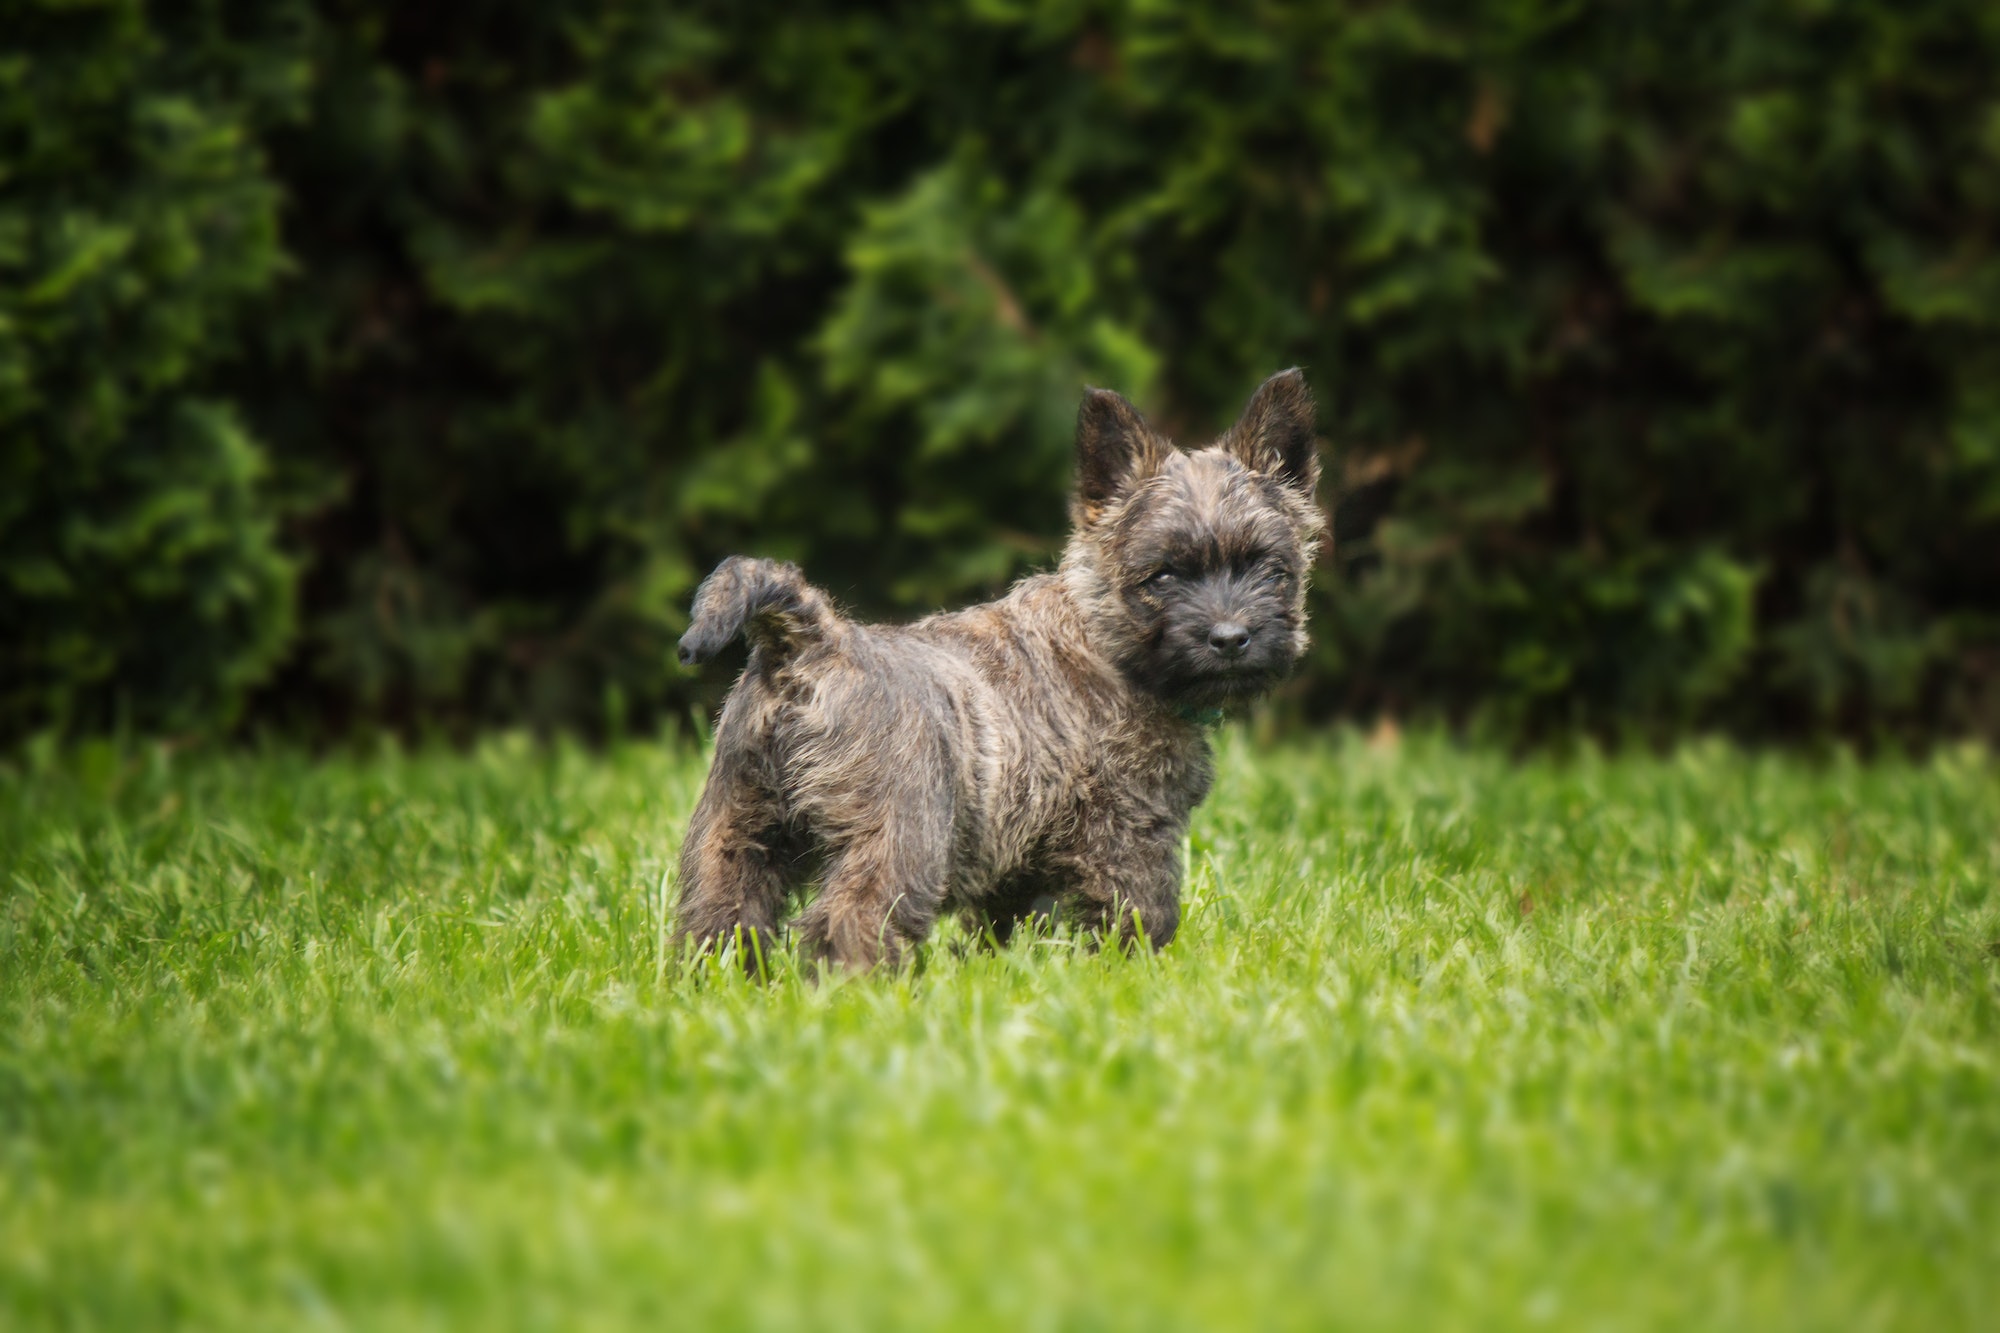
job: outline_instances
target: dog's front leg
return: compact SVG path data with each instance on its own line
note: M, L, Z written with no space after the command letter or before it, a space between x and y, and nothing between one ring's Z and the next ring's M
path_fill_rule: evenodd
M824 959L851 971L863 971L879 965L898 966L909 949L927 938L945 897L952 840L950 800L919 782L890 780L869 794L862 817L841 821L845 827L824 832L828 853L822 891L796 923L802 956L808 960Z
M1100 825L1069 862L1071 914L1129 949L1142 932L1153 950L1164 948L1176 935L1180 913L1181 866L1179 826L1109 820Z

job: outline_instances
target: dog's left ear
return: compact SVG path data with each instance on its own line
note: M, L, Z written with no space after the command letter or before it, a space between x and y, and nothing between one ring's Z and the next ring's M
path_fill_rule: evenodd
M1255 391L1238 421L1218 443L1246 467L1260 474L1276 477L1311 498L1320 474L1316 447L1314 402L1302 370L1295 367L1271 376Z

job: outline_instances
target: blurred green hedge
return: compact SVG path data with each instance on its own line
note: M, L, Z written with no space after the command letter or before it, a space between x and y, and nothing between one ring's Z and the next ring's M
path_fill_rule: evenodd
M2000 9L1982 0L1909 3L1066 4L388 3L384 0L9 0L0 50L0 739L55 728L205 728L247 715L286 727L647 724L697 698L668 657L694 580L732 550L786 555L863 611L905 615L987 594L1058 549L1074 402L1085 382L1121 387L1184 440L1218 429L1264 373L1301 363L1320 392L1336 533L1317 596L1315 659L1291 690L1304 709L1479 716L1511 730L2000 731Z

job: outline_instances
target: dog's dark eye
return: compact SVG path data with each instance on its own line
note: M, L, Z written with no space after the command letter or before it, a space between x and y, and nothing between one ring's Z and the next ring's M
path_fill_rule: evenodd
M1156 588L1161 588L1171 584L1180 577L1179 572L1170 567L1157 570L1145 580L1145 586Z

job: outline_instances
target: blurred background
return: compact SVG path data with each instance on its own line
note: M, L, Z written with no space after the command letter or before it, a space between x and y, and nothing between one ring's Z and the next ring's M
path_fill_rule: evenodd
M1316 584L1314 656L1275 706L1306 718L1437 718L1518 735L1924 738L2000 732L2000 14L1989 0L1889 3L1011 3L763 6L638 0L400 4L362 0L0 0L0 742L97 732L464 735L490 724L606 733L680 725L727 684L671 665L693 583L732 551L789 557L862 613L904 617L990 595L1060 549L1075 405L1085 383L1118 387L1184 443L1224 427L1262 376L1298 363L1318 390L1334 533Z

